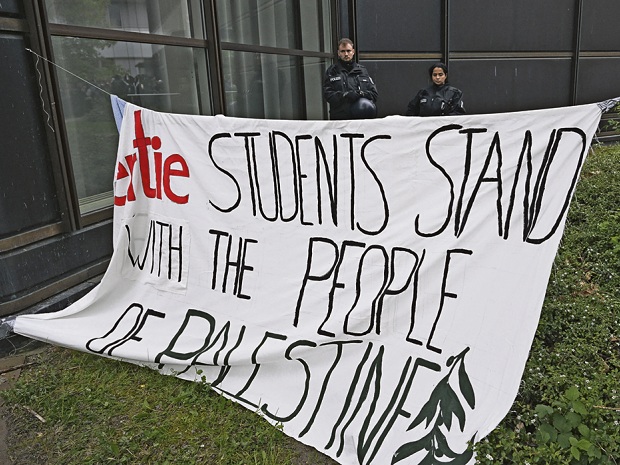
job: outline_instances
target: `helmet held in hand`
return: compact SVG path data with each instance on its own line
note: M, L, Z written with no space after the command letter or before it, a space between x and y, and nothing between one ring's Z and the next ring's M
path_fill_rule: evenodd
M377 109L375 104L370 100L363 97L352 103L350 109L352 119L371 119L376 117L377 113Z

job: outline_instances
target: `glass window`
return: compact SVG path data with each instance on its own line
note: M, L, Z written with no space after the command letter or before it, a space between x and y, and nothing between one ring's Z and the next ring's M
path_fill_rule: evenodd
M7 0L9 1L4 1L0 2L0 13L16 14L22 14L21 7L21 3L16 0Z
M300 13L301 19L300 23L302 40L302 44L301 49L306 50L326 52L330 52L332 40L331 35L331 12L329 0L315 0L313 1L300 1Z
M200 0L190 0L183 2L176 0L47 0L46 4L49 22L60 24L122 30L124 31L146 33L188 38L205 38Z
M60 220L60 214L46 137L46 129L50 131L49 106L42 99L39 93L39 74L35 67L41 70L42 62L36 63L26 49L28 43L22 35L3 33L0 36L0 60L9 66L6 72L0 73L0 87L6 91L0 93L0 123L2 138L2 153L0 157L0 239L24 231Z
M226 42L284 48L318 51L327 51L330 46L331 19L330 0L217 0L217 12L220 37L222 41Z
M322 86L323 74L327 66L326 59L313 57L302 57L222 50L222 62L225 86L225 100L227 116L279 119L325 119L325 107L322 96Z
M303 119L303 108L301 104L300 73L300 58L296 57L257 53L230 51L222 51L223 73L225 77L225 91L227 115L256 118L289 119Z
M192 114L212 114L211 109L205 50L183 47L65 37L52 37L56 64L72 73L57 70L74 177L82 214L111 205L114 165L118 136L109 100L108 92L141 106L159 111Z
M220 36L221 40L229 42L287 48L296 48L295 43L294 14L295 2L284 0L217 0L217 8Z
M503 51L521 52L526 51L568 51L572 49L574 41L575 8L578 2L567 0L542 1L538 0L521 0L517 2L499 2L495 0L478 0L474 2L452 2L450 6L450 39L452 52L473 52L482 50L490 52Z
M387 51L400 52L412 52L425 53L440 52L442 37L442 5L446 2L435 0L390 0L388 8L385 2L379 2L375 0L357 0L357 11L363 13L357 15L357 24L358 36L356 46L357 52L383 52ZM477 3L475 2L451 2L450 9L454 3ZM459 19L466 24L470 23L463 18Z
M581 49L584 51L608 51L615 52L620 50L620 34L618 34L618 25L619 13L617 0L590 0L590 2L584 2L583 11L583 16L581 28ZM616 95L617 91L614 93L605 95ZM595 85L595 88L590 90L595 90L599 85Z
M322 94L323 89L322 84L325 71L331 62L329 64L325 58L305 57L303 60L303 67L306 104L306 118L313 120L322 120L326 118L327 107Z
M221 52L226 114L231 116L282 119L325 119L326 107L322 97L322 86L323 74L331 58L332 30L332 0L216 0L217 23L221 42L226 44ZM287 50L303 50L303 54L288 55ZM264 47L284 49L275 54L272 49L260 50ZM249 45L256 51L247 51Z

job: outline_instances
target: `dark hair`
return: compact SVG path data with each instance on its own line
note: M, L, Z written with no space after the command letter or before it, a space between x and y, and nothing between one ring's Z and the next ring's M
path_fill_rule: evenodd
M448 70L447 66L443 63L441 62L440 62L433 64L428 70L429 77L433 78L432 77L433 71L435 68L441 68L447 76L448 74Z

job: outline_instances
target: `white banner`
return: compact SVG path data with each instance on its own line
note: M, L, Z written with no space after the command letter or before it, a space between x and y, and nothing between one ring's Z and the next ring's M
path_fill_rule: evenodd
M14 332L67 347L144 364L185 379L208 382L221 393L283 427L284 432L345 464L430 463L474 463L466 442L483 438L500 422L513 403L535 331L569 203L602 111L595 105L492 115L416 118L393 116L381 119L350 121L285 121L163 114L127 104L124 111L115 175L114 252L109 268L98 287L80 301L61 312L17 317Z

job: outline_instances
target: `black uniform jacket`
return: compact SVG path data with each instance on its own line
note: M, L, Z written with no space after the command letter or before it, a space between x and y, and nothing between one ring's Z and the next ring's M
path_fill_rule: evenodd
M362 96L374 102L378 99L378 93L375 84L369 75L367 70L364 66L354 62L348 66L339 59L335 64L331 65L326 71L323 83L323 93L324 99L330 104L330 116L332 120L351 119L350 108L352 102L344 97L345 92L356 92Z
M407 116L431 116L454 115L465 114L462 98L462 92L458 89L449 85L438 86L434 84L419 91L417 95L409 102L406 113Z

